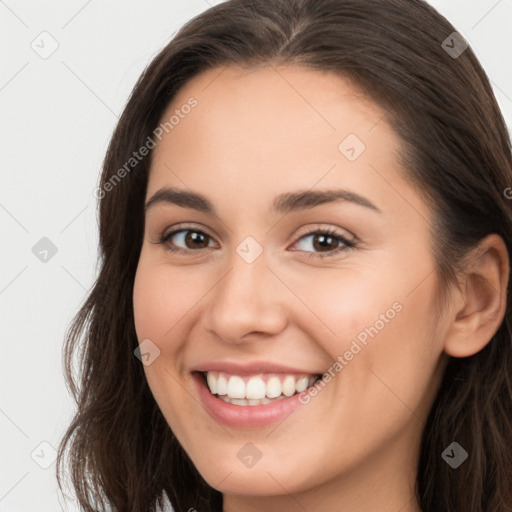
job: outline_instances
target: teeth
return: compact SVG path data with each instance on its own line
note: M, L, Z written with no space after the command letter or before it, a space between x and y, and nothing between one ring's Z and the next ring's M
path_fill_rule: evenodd
M241 399L246 398L246 387L244 382L242 378L237 376L231 376L229 379L227 389L227 394L230 398Z
M266 392L266 388L265 384L262 379L255 377L251 377L247 383L245 392L246 398L251 399L261 399L265 397Z
M316 381L316 377L312 375L294 376L296 375L284 375L278 376L274 374L261 375L248 377L243 377L235 375L229 375L222 372L212 371L206 373L207 384L212 394L217 395L228 403L232 403L236 405L248 405L252 406L261 404L270 403L271 399L282 399L304 391Z
M280 379L277 377L272 377L267 381L266 390L266 396L269 398L275 398L281 395L282 393L282 387Z
M231 401L232 404L237 405L248 405L248 401L244 399L238 399L232 398Z
M300 393L301 392L308 388L309 382L309 381L308 377L304 377L306 376L299 378L296 383L296 391Z
M250 400L242 399L237 399L231 398L226 395L218 397L228 403L236 405L246 406L250 406L263 405L276 401L281 400L286 398L285 396L281 396L273 400L269 399L265 397L265 398L259 400L255 399L248 399Z
M209 388L213 394L217 394L217 380L214 375L210 372L208 372L207 377L207 383Z
M295 378L290 375L285 378L285 379L282 386L282 391L285 396L289 397L295 394Z
M224 375L219 375L217 379L217 383L216 394L221 395L226 395L228 391L228 385L227 380ZM213 394L214 392L210 387L210 390ZM212 372L208 372L209 375ZM212 376L215 378L214 374Z

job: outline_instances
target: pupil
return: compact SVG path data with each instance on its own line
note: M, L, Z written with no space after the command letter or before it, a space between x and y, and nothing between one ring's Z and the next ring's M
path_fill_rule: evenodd
M189 233L186 238L186 241L192 241L193 243L196 247L201 245L202 241L204 245L205 238L204 234L196 232L189 232Z
M320 235L318 236L319 244L314 243L316 249L320 248L321 249L329 248L329 244L332 244L333 240L334 240L332 236L328 235Z

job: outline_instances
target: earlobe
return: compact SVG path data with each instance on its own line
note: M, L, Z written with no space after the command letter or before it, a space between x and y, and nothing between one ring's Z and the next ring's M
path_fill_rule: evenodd
M454 312L454 316L444 344L445 352L449 355L455 357L468 357L477 353L487 345L498 330L504 318L506 307L509 276L509 258L506 246L502 238L496 234L491 234L484 238L472 252L463 274L460 299L460 303Z

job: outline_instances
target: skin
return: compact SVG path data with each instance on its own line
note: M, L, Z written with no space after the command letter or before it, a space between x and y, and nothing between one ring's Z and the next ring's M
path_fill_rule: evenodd
M503 320L509 260L502 240L495 234L485 239L458 289L454 288L440 318L436 314L438 278L435 271L430 232L433 217L420 192L410 186L398 161L400 142L385 119L385 113L342 76L291 66L264 66L247 70L234 67L212 70L196 76L181 89L162 119L166 119L193 95L199 104L161 139L154 151L146 199L166 185L205 194L216 208L216 216L171 204L158 204L148 210L133 298L136 330L139 341L149 338L160 349L160 356L144 368L151 390L168 423L204 479L224 494L224 511L347 511L418 512L414 488L421 435L449 355L464 358L484 348ZM322 374L349 349L356 336L372 325L397 302L403 307L307 405L302 405L276 426L248 430L219 426L202 407L189 371L193 366L211 360L276 362ZM364 196L380 209L380 213L350 202L329 203L284 215L271 212L272 200L282 192L344 188ZM311 235L321 228L332 228L349 239L356 239L356 247L335 252L342 242L330 242L331 257L321 258ZM182 222L207 235L203 250L186 243L183 231L166 243L189 250L188 254L170 252L158 241ZM337 148L348 134L356 134L367 148L355 161L349 161ZM261 255L250 265L236 253L237 246L249 235L264 249ZM240 462L236 453L250 441L263 454L251 469Z

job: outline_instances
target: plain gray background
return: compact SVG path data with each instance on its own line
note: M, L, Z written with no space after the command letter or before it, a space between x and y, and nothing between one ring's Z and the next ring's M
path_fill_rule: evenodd
M0 512L54 512L62 510L78 511L72 501L65 502L57 491L54 456L56 448L73 412L73 406L63 379L61 353L65 331L93 282L96 270L97 238L96 200L92 193L98 183L101 164L111 134L133 86L143 69L183 23L219 1L206 0L128 1L98 0L61 2L0 0L0 47L2 51L0 71L0 129L1 151L0 224L2 243L0 277L0 306L2 355L0 368ZM432 4L451 21L476 52L490 78L508 125L512 128L512 0L431 0ZM37 255L43 236L52 241L55 254Z

